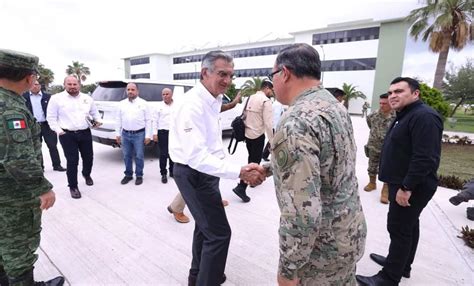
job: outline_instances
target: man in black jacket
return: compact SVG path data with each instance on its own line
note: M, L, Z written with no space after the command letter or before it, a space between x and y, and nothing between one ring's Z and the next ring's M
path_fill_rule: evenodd
M443 124L442 120L438 113L429 107L420 100L420 87L418 81L411 78L398 77L392 81L388 92L390 106L398 113L387 134L383 145L380 163L379 179L388 184L390 205L387 220L387 228L390 235L390 245L387 257L372 253L369 257L383 267L379 273L370 277L357 275L356 278L360 285L398 285L402 277L409 278L419 239L419 216L436 191L438 182L436 173L439 166L440 159Z
M50 99L50 95L41 91L41 87L40 82L36 81L33 87L27 92L23 94L24 99L25 97L27 107L34 116L36 120L41 126L41 136L44 140L49 150L50 155L52 162L53 170L62 172L67 170L61 166L60 157L57 148L57 143L58 141L56 133L50 129L48 122L46 120L46 112L48 103Z

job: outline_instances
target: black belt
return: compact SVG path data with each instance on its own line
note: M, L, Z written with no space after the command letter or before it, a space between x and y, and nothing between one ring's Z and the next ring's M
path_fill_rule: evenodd
M122 129L122 131L130 134L134 134L142 132L146 131L145 130L145 128L143 128L141 129L132 131L128 130Z
M63 129L64 132L69 133L77 133L87 131L90 129L75 130L71 130Z
M41 125L48 124L48 122L46 121L42 121L44 122L39 122L37 123Z

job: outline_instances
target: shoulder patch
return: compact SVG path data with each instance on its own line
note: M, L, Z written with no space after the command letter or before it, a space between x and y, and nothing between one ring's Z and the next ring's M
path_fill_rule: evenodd
M26 126L26 121L22 118L13 118L11 119L7 119L7 126L9 130L15 130L22 129L26 129L27 125Z

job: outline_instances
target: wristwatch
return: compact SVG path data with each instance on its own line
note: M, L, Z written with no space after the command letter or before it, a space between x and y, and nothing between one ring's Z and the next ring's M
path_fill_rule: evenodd
M401 187L402 192L403 191L411 191L407 186L403 185Z

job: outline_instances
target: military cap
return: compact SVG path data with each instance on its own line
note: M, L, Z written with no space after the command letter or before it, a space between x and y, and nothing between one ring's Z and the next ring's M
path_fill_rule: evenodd
M30 70L38 73L38 66L39 58L33 55L16 51L4 49L0 49L0 67L16 68L21 69Z

